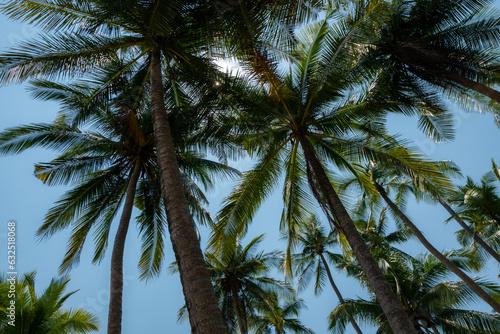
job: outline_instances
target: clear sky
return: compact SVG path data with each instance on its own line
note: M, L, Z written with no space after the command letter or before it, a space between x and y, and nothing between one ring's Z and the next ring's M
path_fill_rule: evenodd
M37 286L39 290L45 288L52 277L57 276L58 268L64 254L68 235L67 231L56 235L47 241L40 243L35 240L34 233L40 225L46 212L65 191L65 187L47 187L33 176L34 163L48 161L54 157L54 153L44 150L32 150L19 155L0 158L0 250L6 254L0 257L0 272L7 272L6 247L7 222L14 219L17 223L17 247L18 251L17 266L19 273L37 270ZM137 267L140 244L137 239L137 230L132 223L127 240L125 254L125 277L123 323L123 333L190 333L188 325L177 323L177 311L184 303L178 276L171 276L165 265L161 277L147 283L139 281ZM469 114L456 110L456 141L446 144L433 144L416 130L416 121L403 118L393 118L390 122L391 131L413 140L431 160L452 160L460 166L464 175L472 176L476 180L490 169L492 157L500 164L500 131L494 123L491 115ZM101 320L102 327L99 333L105 333L109 292L109 270L110 250L100 266L90 265L93 248L92 240L88 240L80 265L71 272L69 291L80 290L66 302L65 307L82 307L97 314ZM31 100L22 84L0 88L0 130L17 125L38 122L52 122L58 107L54 104ZM439 249L458 247L452 234L456 230L454 221L445 226L442 222L448 217L440 207L411 203L408 208L409 215L425 233L429 240ZM251 226L248 239L265 232L267 236L261 248L270 251L283 245L279 240L278 227L282 205L278 191L262 208ZM309 309L301 314L301 318L304 324L319 333L326 333L326 316L338 302L328 287L321 296L315 298L310 289L300 296L305 299ZM11 23L0 17L0 50L5 50L13 45L14 40L29 38L34 32L26 25ZM334 273L340 288L346 298L367 295L354 280L345 278L341 273ZM215 213L223 198L231 189L232 183L224 183L207 195L211 202L210 210ZM499 268L493 263L484 274L495 281ZM414 255L423 251L422 247L412 241L405 248ZM237 169L244 170L250 168L252 162L245 160L232 163ZM166 265L173 261L171 246L166 243ZM481 304L477 308L487 311L487 307ZM366 329L364 333L374 333L374 329ZM203 233L203 241L207 241L207 234Z

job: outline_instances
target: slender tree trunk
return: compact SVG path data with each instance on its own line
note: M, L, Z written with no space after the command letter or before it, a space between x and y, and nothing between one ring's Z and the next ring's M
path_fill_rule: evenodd
M500 103L500 92L485 85L472 80L455 73L443 70L442 71L442 76L449 80L474 91L487 97L499 103Z
M394 333L403 334L416 332L409 318L395 294L363 240L337 194L333 188L323 167L317 158L313 148L304 135L298 136L306 159L311 168L318 186L328 202L329 206L338 220L340 227L363 270L385 314Z
M339 290L334 281L330 270L327 262L322 253L319 254L319 255L327 273L328 278L333 289L339 300L342 304L345 302ZM357 324L351 314L348 314L349 320L354 329L358 334L362 334L362 332Z
M402 52L399 57L401 60L409 65L422 71L426 72L439 78L443 78L448 81L458 84L463 87L467 88L487 97L499 103L500 103L500 92L481 83L475 81L453 72L449 71L442 67L434 66L428 66L429 62L440 63L448 61L448 55L441 52L435 49L429 49L414 43L400 43L401 50Z
M498 303L465 273L454 264L433 246L424 236L420 231L402 211L391 201L383 187L376 182L374 184L380 195L393 211L411 230L417 238L426 248L433 255L448 268L461 279L480 297L492 307L495 311L500 313L500 304Z
M159 49L151 52L151 101L153 121L162 193L164 199L170 236L176 260L178 265L182 287L189 315L192 334L227 334L227 330L217 303L216 297L208 273L183 188L175 151L165 108L161 67L161 54Z
M472 231L469 227L457 214L444 200L438 198L438 201L447 211L460 225L464 231L470 235L476 243L477 242L489 254L500 264L500 255L485 242L482 238Z
M237 319L240 332L240 334L247 334L246 322L242 314L239 305L238 290L233 283L231 288L233 304L234 306Z
M130 172L130 176L128 182L126 196L124 205L114 242L111 260L110 295L110 300L109 305L107 334L121 334L122 311L123 277L123 264L124 248L129 225L133 208L137 184L141 171L141 163L139 159L134 165Z

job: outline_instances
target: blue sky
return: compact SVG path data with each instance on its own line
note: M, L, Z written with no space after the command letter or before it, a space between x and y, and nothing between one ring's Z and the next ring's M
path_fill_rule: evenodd
M34 235L48 209L64 193L65 187L47 187L33 176L34 163L48 161L55 156L52 152L44 150L32 150L17 156L0 157L0 249L6 249L7 222L14 219L17 223L17 247L18 253L17 264L19 273L37 270L37 287L42 290L56 274L65 251L68 233L63 232L44 242L36 242ZM125 282L123 319L123 333L190 333L187 324L182 325L177 322L177 311L184 303L178 276L171 276L165 266L160 278L146 283L138 280L137 264L140 245L136 238L137 230L132 223L125 251ZM500 163L500 131L494 123L492 115L469 114L455 109L456 141L445 144L433 144L416 129L416 121L397 117L390 120L391 131L411 140L432 160L452 160L460 166L464 175L472 176L476 180L491 167L491 157ZM90 265L93 250L92 240L89 240L78 267L71 272L70 290L80 290L67 301L66 307L82 307L97 314L103 325L99 333L104 333L107 314L110 251L99 266ZM10 127L28 123L52 121L58 108L55 104L35 101L31 99L22 84L0 88L0 130ZM452 221L447 226L442 223L448 216L440 207L411 203L408 208L409 215L425 233L429 240L439 249L457 247L454 237L455 225ZM262 207L251 226L247 240L262 233L268 235L261 247L267 251L284 246L279 240L278 228L282 204L278 192ZM326 316L337 303L333 293L327 287L321 296L315 297L310 289L302 295L309 308L300 315L303 323L319 333L326 333ZM14 40L29 38L34 32L26 25L7 22L3 16L0 20L0 50L5 50L13 45ZM346 298L367 295L354 280L347 279L340 273L335 273L340 288ZM231 189L233 183L227 182L208 194L211 204L210 208L214 214L224 197ZM496 281L498 273L498 266L492 263L483 274ZM411 242L405 248L414 255L424 250L417 243ZM231 163L234 167L244 170L251 167L251 161L244 160ZM173 261L171 246L166 243L166 265ZM7 270L6 255L0 257L0 273ZM489 310L483 304L473 306L484 311ZM367 328L364 333L375 332ZM207 236L205 232L202 237L206 242Z

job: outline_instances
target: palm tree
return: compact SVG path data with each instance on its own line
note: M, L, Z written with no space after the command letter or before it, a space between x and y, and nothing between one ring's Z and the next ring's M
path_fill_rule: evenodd
M234 96L233 104L243 112L240 133L244 134L242 144L259 159L253 170L247 172L237 188L227 198L218 216L218 224L210 245L217 246L227 241L229 245L245 231L259 205L271 192L278 182L280 175L285 174L285 184L283 194L284 205L281 227L293 240L310 209L312 200L305 189L308 185L328 216L333 228L338 228L345 236L357 257L386 312L391 315L391 323L397 332L413 332L413 327L407 317L369 251L340 199L331 184L331 179L325 169L328 163L332 163L339 169L353 171L352 162L368 159L374 159L398 166L402 172L414 173L426 167L412 162L413 153L404 149L396 139L387 136L378 116L399 108L398 104L372 99L369 89L364 90L357 73L352 71L355 61L348 46L349 37L356 33L363 18L353 25L343 22L329 28L329 15L325 20L302 28L295 37L296 41L292 52L281 52L288 61L289 71L278 68L268 59L263 59L260 67L254 68L252 75L262 82L260 91L235 79L231 87Z
M385 176L384 184L388 190L395 193L395 202L399 207L404 209L408 195L412 193L417 201L426 200L432 203L438 202L459 224L469 237L479 244L482 248L485 251L500 263L500 254L490 246L491 240L487 242L477 233L470 228L448 204L446 198L453 195L455 191L445 188L435 188L432 183L426 182L417 187L409 177L402 175L396 170L386 167L381 171ZM457 166L450 161L439 161L435 162L428 162L448 176L461 175ZM360 172L361 175L365 174L366 178L361 186L365 192L363 196L368 196L367 192L371 193L372 191L369 179L370 170L374 168L372 166ZM341 183L341 189L346 190L354 184L360 185L358 178L344 179ZM463 239L470 239L464 236L460 238L469 244L470 242ZM370 197L372 201L377 201L377 198Z
M486 219L497 225L500 225L500 196L498 195L497 188L495 184L492 175L489 173L482 177L480 184L476 184L472 178L468 177L465 185L459 187L457 192L450 199L451 203L456 203L460 205L460 215L467 217L476 214L483 216Z
M360 203L358 203L357 207L353 212L353 217L355 220L355 224L359 231L361 236L378 262L384 261L386 266L391 266L387 260L387 254L397 252L398 256L405 257L409 256L408 254L395 246L405 242L411 238L411 232L403 226L399 226L395 231L388 233L388 227L389 223L387 215L388 211L387 207L378 208L378 203L373 203L370 199L366 198ZM365 208L363 202L371 201ZM341 238L339 242L344 242ZM346 247L343 247L345 253Z
M275 297L290 298L294 295L293 289L286 283L269 277L270 270L277 265L282 256L278 251L267 253L262 252L256 253L256 248L263 239L264 235L253 238L244 248L239 242L227 252L216 254L209 251L205 252L207 267L219 301L219 305L226 323L233 332L248 333L249 329L248 321L255 315L255 310L266 306L273 305ZM183 308L181 315L185 312Z
M449 211L454 219L461 222L465 226L464 230L467 234L459 233L459 238L464 245L469 244L472 240L475 241L486 239L489 247L490 243L497 251L499 245L496 236L499 230L499 222L500 212L498 208L500 201L495 183L496 178L494 173L488 173L481 178L479 185L470 177L467 178L465 185L458 187L457 191L449 196L448 201L457 206L457 211L453 210ZM499 256L496 250L485 248L481 242L478 243L490 254L493 253ZM464 220L470 223L471 228L466 222L462 221Z
M485 291L472 279L430 243L418 228L390 198L386 190L385 181L393 178L395 173L388 168L372 163L368 168L369 172L369 176L373 185L381 198L386 202L389 207L396 215L412 232L415 236L426 249L469 286L472 290L492 307L496 311L500 313L500 304ZM439 174L439 168L432 168L434 164L429 164L429 168L428 173L421 175L422 180L420 184L425 187L427 191L431 191L437 188L437 184L432 181L436 178L432 174Z
M468 236L466 239L471 239L475 242L480 245L482 249L495 259L500 264L500 254L494 249L490 246L491 238L487 241L482 237L483 233L478 233L472 230L462 219L458 214L447 202L442 199L438 199L438 201L445 209L451 216L454 220L458 222L462 229Z
M451 216L460 226L465 233L475 242L481 246L482 250L489 254L493 258L500 264L500 256L499 252L494 249L490 246L491 240L487 242L480 235L474 231L468 226L448 203L446 198L451 196L452 198L457 193L455 191L449 194L443 194L440 196L431 196L431 198L438 202ZM452 163L448 161L442 161L437 163L438 168L444 172L454 174L459 173L458 168ZM407 188L416 195L417 201L422 195L417 193L420 191L414 187ZM495 164L493 160L493 170L495 170ZM427 195L424 192L423 196Z
M0 135L0 147L3 153L19 153L31 147L42 146L63 150L63 154L49 163L36 165L35 171L38 178L50 185L62 183L76 183L76 187L65 194L49 212L37 233L40 238L46 238L70 225L74 226L67 253L61 266L61 272L69 271L77 261L89 233L93 228L97 234L94 262L98 262L103 258L112 221L123 201L123 209L115 238L111 260L111 277L108 333L117 333L121 331L123 279L123 261L124 247L133 207L135 201L143 211L138 218L143 239L143 251L139 265L142 270L141 277L147 278L158 274L163 256L164 213L157 183L158 174L150 111L144 101L134 109L124 103L123 96L131 96L126 78L122 76L121 85L112 86L113 92L109 100L101 100L95 110L89 110L83 103L101 90L102 82L79 82L66 86L49 82L38 82L33 91L37 96L62 102L62 112L54 124L37 124L9 129ZM224 173L228 175L236 171L224 165L206 160L184 147L178 155L183 177L184 190L187 194L193 215L201 218L203 223L211 220L201 204L207 200L193 181L197 178L208 186L207 177ZM172 119L176 124L176 131L182 134L187 141L186 133L191 127ZM85 112L87 121L78 120L80 127L76 127L75 120Z
M407 259L399 258L399 264L394 264L388 274L406 311L412 320L418 333L497 333L500 329L500 315L475 311L460 308L476 300L477 297L464 282L445 281L450 271L438 260L431 255L421 255L415 258ZM355 299L340 305L329 314L330 328L335 333L343 333L348 320L345 314L350 314L360 321L366 321L378 327L377 333L393 333L390 328L385 315L376 299L369 300ZM498 285L481 279L475 281L493 294L498 296L500 292Z
M367 11L375 5L379 7L379 21L363 42L368 51L366 55L367 65L380 71L379 83L389 84L386 88L394 94L396 89L407 88L407 93L418 95L429 94L428 97L439 98L429 89L429 85L459 94L469 91L476 92L500 103L500 92L489 86L498 83L498 61L490 51L497 50L500 37L500 21L497 12L486 7L494 1L487 0L461 1L452 0L436 1L417 1L405 0L383 1L374 0L355 2L360 7L366 6Z
M298 292L306 288L313 275L315 278L314 290L316 295L320 293L324 285L325 272L340 304L344 303L344 299L340 291L335 283L325 255L331 260L340 256L339 254L335 254L327 249L331 247L337 243L333 230L327 236L324 230L315 216L312 221L305 227L305 231L297 238L302 251L293 257L295 264L298 277ZM356 322L351 317L350 322L357 334L362 333Z
M55 334L86 333L93 332L98 330L98 320L96 316L82 309L76 309L64 310L63 305L71 295L73 295L76 291L68 293L63 292L69 282L69 278L52 279L46 290L42 294L37 294L35 290L35 280L36 272L32 272L24 275L22 279L15 282L15 299L7 299L7 292L10 291L11 281L3 276L0 281L0 287L2 294L0 309L2 316L0 323L0 329L2 333L9 334L17 334L40 333ZM8 308L11 300L15 300L15 325L9 324L11 320L7 315L9 314Z
M204 260L185 196L170 127L167 119L162 80L169 75L162 70L162 60L170 67L182 67L189 70L192 80L198 79L212 88L216 83L202 55L207 53L206 42L214 43L209 39L219 40L225 33L235 46L253 36L248 37L248 29L241 33L240 25L232 24L236 22L250 22L250 18L259 18L271 24L255 24L254 27L264 27L268 33L262 35L271 36L270 27L282 27L272 19L285 19L286 23L294 23L310 10L309 6L293 1L286 3L249 2L241 6L229 6L222 11L215 3L203 1L134 1L124 0L111 2L99 0L74 2L70 0L46 0L38 1L24 0L20 1L10 1L0 7L0 11L12 18L41 26L48 34L38 36L35 40L21 43L11 51L0 56L0 84L16 82L38 77L64 77L86 73L105 64L117 54L125 55L126 65L120 72L124 72L139 62L149 75L151 106L161 187L171 240L179 267L181 281L189 312L192 330L196 333L222 333L226 331L207 271L203 270ZM136 87L140 92L148 81L144 81ZM202 85L197 90L204 90Z
M255 329L255 333L282 334L290 333L305 334L310 334L315 333L310 329L301 324L300 320L294 317L299 316L300 309L304 307L304 303L301 299L294 300L281 304L277 298L274 297L273 304L261 310L260 314L252 318L252 322Z

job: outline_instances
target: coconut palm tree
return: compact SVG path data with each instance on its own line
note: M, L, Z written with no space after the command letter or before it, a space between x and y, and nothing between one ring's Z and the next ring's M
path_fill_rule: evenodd
M476 184L472 178L468 177L465 185L459 187L456 193L450 199L451 203L456 203L460 205L460 216L471 216L476 213L495 224L500 225L500 197L499 195L491 173L484 175L481 179L480 184Z
M301 324L300 320L296 318L299 314L301 308L305 306L304 302L300 299L293 300L288 302L280 303L279 299L275 298L274 297L273 304L261 310L260 314L252 318L252 324L255 328L254 333L283 334L289 333L306 334L310 334L315 333L310 329Z
M381 269L384 273L391 270L391 266L395 263L398 264L399 258L406 259L412 257L396 246L408 241L411 237L411 233L396 221L397 230L390 232L388 230L389 226L388 207L381 207L377 201L363 195L350 212L359 231L361 236L367 245ZM336 237L338 243L342 250L342 255L335 258L335 266L346 274L359 280L362 284L370 290L371 289L359 264L343 236L337 233ZM339 190L341 194L344 190Z
M379 196L383 199L398 218L410 229L413 234L428 251L433 255L455 274L464 281L467 285L496 311L500 313L500 304L491 296L485 291L472 279L437 249L432 245L418 228L398 206L395 202L391 200L387 191L385 181L393 179L397 172L391 171L391 168L371 163L368 169L369 177ZM420 185L430 192L434 189L437 189L436 185L432 180L435 178L431 175L441 173L435 164L430 163L427 173L420 175L421 179Z
M387 275L391 280L400 299L406 311L412 320L415 327L419 333L497 333L500 329L500 318L498 314L487 313L461 308L478 299L477 297L464 282L446 281L450 271L441 262L431 255L421 255L414 258L399 258L399 264L394 263ZM379 304L375 298L370 300L354 299L340 305L329 314L330 326L333 333L344 333L348 319L344 314L350 314L360 321L366 321L378 327L377 333L393 333ZM480 279L476 279L477 283L492 293L498 295L500 291L497 284Z
M450 195L448 199L450 203L456 205L457 209L450 212L455 220L460 220L468 228L463 230L468 234L459 231L458 235L461 242L466 246L479 238L487 240L488 244L495 248L494 252L497 254L499 244L496 236L498 236L500 211L497 209L500 202L500 198L495 184L496 176L491 172L484 175L481 179L479 184L469 177L467 179L465 185L459 186L456 192ZM496 165L493 163L494 171ZM472 231L472 238L469 231ZM471 227L466 223L470 223Z
M332 185L330 176L326 170L330 163L340 170L355 171L351 165L355 161L373 159L397 166L404 172L418 174L417 170L427 167L411 159L415 153L404 148L399 141L387 135L379 117L393 110L399 110L400 104L373 98L370 89L363 85L363 78L351 69L356 65L348 42L351 35L356 33L359 25L343 22L331 27L328 14L325 20L304 27L295 35L296 43L292 51L280 53L288 60L288 69L279 68L269 59L262 60L260 67L254 68L252 75L261 82L261 89L256 89L249 84L235 80L230 88L233 92L233 103L242 113L239 133L243 134L241 142L253 156L259 157L255 167L244 175L238 187L227 198L220 212L211 245L220 246L226 241L229 245L246 230L261 202L269 195L284 174L285 183L283 189L284 210L282 216L281 229L293 240L310 211L312 198L307 191L307 186L323 208L333 228L338 228L345 236L361 264L376 294L380 295L384 309L392 317L391 322L399 332L413 332L413 327L398 302L356 228L341 200ZM405 109L418 109L420 105L404 105ZM363 18L358 18L358 24L362 23Z
M239 242L227 252L216 254L209 251L205 252L207 267L219 301L219 305L227 325L234 333L249 333L249 319L255 316L255 310L273 305L276 296L283 298L292 298L295 293L289 284L269 277L272 268L276 266L282 257L281 253L277 251L266 253L262 252L256 253L256 249L265 236L263 235L253 238L244 248ZM185 308L183 308L180 315L183 316Z
M386 254L394 252L403 257L409 256L408 254L395 246L403 243L409 240L412 236L409 230L397 222L397 229L392 232L388 232L389 223L387 207L378 207L377 203L370 203L364 208L358 203L357 208L353 212L353 218L356 226L360 232L361 237L363 238L377 261L385 261L387 257ZM343 247L344 252L346 252L346 247ZM370 199L365 198L364 202Z
M125 242L133 208L135 202L142 210L138 218L143 242L140 264L142 278L152 277L159 273L163 256L164 213L158 187L158 171L150 112L143 98L133 110L122 97L132 95L127 78L122 77L120 83L113 86L108 100L101 99L94 110L89 110L85 102L102 89L102 80L64 85L43 81L38 82L32 89L36 96L61 102L62 110L57 120L52 124L37 124L9 129L0 135L0 148L3 153L19 153L31 147L44 146L61 150L62 154L51 162L36 165L34 174L48 185L74 183L75 187L67 192L48 213L43 224L36 234L43 239L69 226L74 226L67 252L61 266L61 272L67 272L77 263L87 237L91 230L96 232L94 262L99 262L105 254L110 228L120 206L124 202L121 216L114 242L111 260L111 277L108 333L121 332L121 320L123 281L123 258ZM185 143L179 143L178 159L182 170L184 190L191 206L192 214L205 223L210 222L211 218L201 205L207 200L193 180L197 180L209 186L211 177L220 173L228 175L237 171L221 164L207 160L190 150ZM193 126L180 123L182 118L189 115L178 115L172 118L177 132L188 141L188 132ZM85 113L87 118L79 119Z
M305 228L304 232L299 235L298 240L301 253L294 254L293 258L296 267L295 270L298 277L297 283L299 292L307 287L308 284L314 275L315 280L314 291L316 295L321 292L325 284L325 273L340 303L344 303L344 299L334 280L326 256L330 261L342 255L335 254L327 249L338 243L332 230L327 236L324 229L317 218L313 216L313 219ZM358 334L362 332L354 319L350 319L351 325Z
M217 81L212 78L210 66L206 66L207 41L211 43L225 34L235 46L258 34L249 37L247 28L243 33L235 22L251 22L263 32L262 36L273 36L271 27L282 27L283 21L292 24L309 12L311 7L295 1L277 4L264 1L250 1L240 6L224 6L208 1L163 1L159 0L139 1L124 0L111 2L99 0L74 2L70 0L47 0L37 1L25 0L19 1L10 1L0 7L0 11L11 18L38 25L48 33L37 36L33 41L22 42L10 51L0 55L0 84L18 82L33 78L48 78L73 76L87 73L108 63L117 53L123 55L127 61L123 71L139 63L149 75L149 89L161 187L171 240L179 267L181 281L190 316L191 327L194 333L222 333L226 331L207 271L198 269L204 267L204 260L184 192L171 130L167 117L163 88L164 77L168 77L168 71L162 69L162 62L170 67L188 67L193 80L197 78L206 85L213 87ZM140 91L148 82L144 81L136 87ZM273 18L280 19L278 23Z
M82 309L73 309L67 310L63 309L63 305L76 291L65 293L65 290L69 282L69 278L52 279L48 287L41 294L37 294L35 290L35 280L36 272L26 273L20 280L15 282L15 299L8 299L7 296L12 282L6 277L2 277L0 281L0 287L2 294L0 310L2 317L0 321L0 329L2 333L9 334L48 333L46 334L67 334L86 333L93 332L98 330L98 320L96 316ZM12 319L6 316L11 313L8 309L11 300L15 300L15 325L9 324Z
M421 183L421 186L416 187L410 178L389 167L385 167L381 172L385 175L384 183L387 189L393 193L395 197L395 202L400 208L404 209L408 195L412 194L417 201L424 200L433 204L437 202L456 220L469 237L479 244L483 250L493 257L496 261L500 263L500 254L490 246L491 240L487 242L477 233L472 230L449 205L447 201L447 197L452 196L455 192L446 188L435 188L432 183ZM457 166L450 161L439 161L435 162L428 162L448 176L452 176L461 175ZM346 190L355 184L359 185L359 178L344 179L341 183L341 189ZM372 190L370 185L366 186L368 182L369 177L367 177L364 185L361 185L365 192L363 196L368 196L367 192L371 194ZM367 175L367 171L374 167L369 167L365 172L360 173ZM369 197L376 202L378 198Z
M367 49L366 59L368 67L376 67L380 72L379 83L389 84L385 89L397 97L396 89L412 95L426 95L436 99L435 89L429 91L429 85L439 90L443 89L458 96L469 91L483 95L496 102L500 102L500 92L493 87L498 81L498 59L492 55L498 48L500 37L500 17L496 11L488 7L494 1L487 0L461 1L452 0L436 1L415 1L405 0L383 1L356 1L356 5L370 10L375 3L378 7L379 19L372 31L368 32L366 40L361 42Z
M442 199L438 199L438 201L445 209L451 216L451 218L458 222L467 236L464 235L465 238L459 238L463 240L469 239L468 244L471 244L470 240L472 240L482 247L480 248L492 256L500 264L500 255L498 250L493 249L491 245L495 241L490 238L484 238L484 233L478 233L470 228L468 224L464 221L462 219L454 209L446 202ZM478 219L473 219L476 221Z

